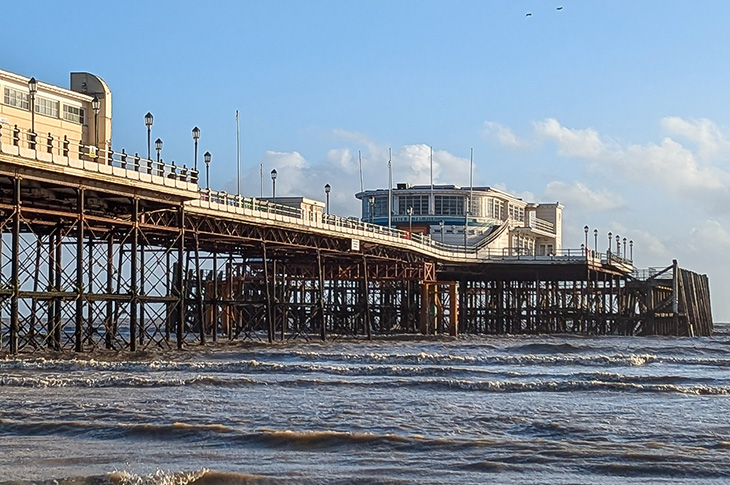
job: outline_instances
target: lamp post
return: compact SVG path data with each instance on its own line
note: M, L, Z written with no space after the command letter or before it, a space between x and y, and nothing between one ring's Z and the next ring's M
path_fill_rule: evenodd
M468 195L466 198L465 212L464 239L464 247L466 251L466 249L468 245L468 216L470 212L470 198Z
M585 225L584 228L585 239L585 243L584 247L587 248L588 248L588 237L589 229L588 225Z
M369 207L370 224L373 224L374 217L374 213L375 197L371 195L371 196L368 197Z
M159 138L155 140L155 149L157 153L157 162L159 166L159 164L161 159L160 155L162 150L163 145L163 141ZM150 161L149 173L152 173L151 166L152 162Z
M204 160L206 167L206 190L210 190L209 178L210 172L210 168L211 156L210 152L206 151L204 155Z
M194 169L197 174L198 168L198 143L200 136L200 129L196 126L195 126L192 131L192 135L194 142Z
M631 240L629 241L630 253L630 259L633 263L633 244L634 244L633 240Z
M441 242L443 245L444 241L444 227L445 223L444 220L440 220L439 223L441 235Z
M276 201L276 183L277 173L276 169L272 169L270 173L272 181L272 202L275 203Z
M28 81L30 103L31 119L31 132L30 137L32 146L31 148L35 149L36 136L35 135L35 96L37 92L37 80L33 77Z
M95 95L92 101L92 108L94 112L95 134L95 146L98 150L99 146L98 145L98 117L100 110L100 102L97 96Z
M615 236L616 240L616 244L617 250L616 248L617 256L621 257L620 236L618 234Z
M627 252L626 248L627 244L627 239L625 236L623 239L623 250L624 258L626 258Z
M412 206L408 206L406 211L409 218L409 238L411 237L412 229L412 222L413 208Z
M330 211L330 195L331 187L329 183L325 184L324 189L326 196L326 214L329 215Z
M607 235L609 244L608 251L609 256L611 252L612 242L612 236L613 236L612 232L609 231Z
M597 247L598 241L597 243L598 237L598 229L594 229L593 233L594 235L594 251L597 251Z
M147 129L147 149L148 147L147 156L147 160L151 159L151 128L153 124L153 116L151 112L148 112L144 118Z

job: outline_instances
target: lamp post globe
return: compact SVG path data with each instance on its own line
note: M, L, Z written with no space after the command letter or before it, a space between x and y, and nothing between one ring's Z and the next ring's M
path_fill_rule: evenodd
M277 173L276 169L272 169L270 173L272 181L272 200L275 204L276 198L276 179L278 174Z
M95 119L94 117L95 142L94 146L95 145L98 150L98 117L100 110L100 101L96 95L95 95L92 101L92 109L94 112Z
M35 95L37 92L38 87L37 80L32 76L28 82L30 107L31 116L31 129L33 145L33 148L35 148L35 127L34 123L35 115Z
M160 160L160 156L163 146L163 141L159 138L158 137L155 141L155 149L157 153L157 162L161 161Z
M197 174L198 166L198 142L200 138L200 130L196 125L192 130L192 137L194 141L194 169Z
M145 123L147 130L147 159L149 160L151 156L151 128L153 125L153 120L154 118L151 112L149 112L144 116Z
M212 156L208 150L204 155L204 160L206 167L206 189L210 191L209 175L210 177L210 165Z
M331 187L329 183L328 183L324 185L324 189L326 196L326 214L329 215L330 211L330 195Z

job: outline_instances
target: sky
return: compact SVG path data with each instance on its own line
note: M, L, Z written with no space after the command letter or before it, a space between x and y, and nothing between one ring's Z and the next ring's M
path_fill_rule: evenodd
M497 187L533 202L559 202L564 205L564 248L578 248L584 241L583 226L599 230L599 251L608 249L608 231L634 241L633 254L637 268L664 268L677 259L680 266L709 276L715 322L730 322L730 121L730 2L719 0L692 2L673 0L441 0L306 0L65 2L35 1L32 16L22 1L3 5L4 24L0 68L68 88L70 72L87 71L103 77L113 92L113 149L146 152L145 112L154 113L153 137L164 140L163 160L193 165L192 127L201 128L200 153L211 151L211 188L237 192L237 130L235 112L239 109L241 193L250 196L271 196L270 170L277 169L276 194L324 199L323 185L331 184L331 212L359 216L360 157L365 189L387 188L388 149L392 150L394 182L426 184L430 181L430 149L434 157L434 183L469 186L470 149L474 151L474 185Z

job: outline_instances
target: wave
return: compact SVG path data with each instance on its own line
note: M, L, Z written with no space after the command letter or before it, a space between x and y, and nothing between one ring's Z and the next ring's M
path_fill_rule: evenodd
M259 385L263 386L274 385L285 388L340 387L393 389L410 388L425 390L454 390L493 393L548 392L566 393L578 391L583 392L596 392L601 391L643 393L676 393L690 395L730 395L730 384L710 378L694 378L679 376L630 376L608 373L579 373L562 376L524 376L514 379L470 379L426 376L420 377L397 377L357 379L336 379L309 377L297 377L272 381L257 380L238 376L215 376L201 375L185 378L106 375L102 376L34 377L0 376L0 386L38 388L150 388L208 386L236 388Z
M211 471L204 468L199 470L178 472L158 470L150 474L138 474L126 471L115 471L105 475L81 476L39 481L15 481L8 482L0 481L0 485L194 485L228 485L267 484L280 483L280 481L257 475Z
M368 375L384 375L408 372L414 375L430 372L434 373L465 372L477 368L518 366L522 368L529 365L550 366L615 367L620 366L632 367L653 364L664 364L690 366L730 367L730 358L666 356L649 353L590 354L586 355L566 354L482 355L473 356L423 352L398 354L382 353L355 354L310 352L292 352L287 358L298 360L285 362L267 362L255 359L247 360L182 362L173 360L129 361L84 360L80 359L10 358L0 361L0 370L45 371L94 371L144 373L180 372L203 373L266 373L321 372L333 374ZM408 370L398 366L414 366Z

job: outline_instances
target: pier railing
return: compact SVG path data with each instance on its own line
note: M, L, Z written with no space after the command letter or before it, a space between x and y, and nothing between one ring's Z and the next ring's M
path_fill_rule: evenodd
M587 261L596 264L605 264L623 267L632 266L632 262L615 254L598 252L584 249L563 249L544 253L528 248L497 248L468 246L443 243L421 233L415 233L366 222L356 218L328 214L314 213L295 207L266 200L230 194L222 191L201 190L199 199L188 202L188 206L258 218L263 221L284 223L338 234L355 239L366 239L386 242L405 247L443 259L484 261L493 260L516 262L532 262Z
M173 162L167 163L162 160L152 160L135 153L126 153L124 149L119 152L98 148L67 136L62 138L48 134L34 133L6 123L0 123L0 153L12 156L49 163L53 165L80 169L90 172L111 175L131 180L151 183L158 186L186 190L195 194L198 190L198 172L185 166L178 166Z

